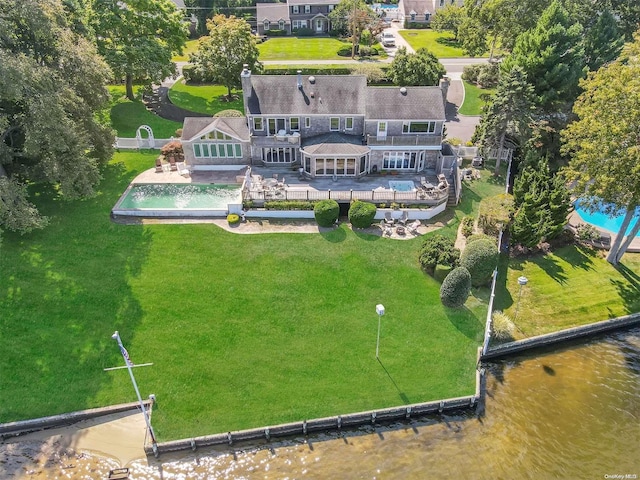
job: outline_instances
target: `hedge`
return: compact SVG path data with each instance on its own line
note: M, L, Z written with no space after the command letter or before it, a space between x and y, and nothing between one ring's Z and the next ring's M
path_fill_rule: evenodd
M330 227L334 225L338 219L339 215L339 204L334 200L321 200L314 205L314 216L319 226L324 227Z
M463 306L469 296L471 289L471 274L465 267L457 267L451 271L444 280L441 286L440 293L440 298L443 305L452 308L457 308Z
M202 84L200 83L209 84L209 83L213 84L217 83L216 77L203 75L196 69L196 65L192 64L187 64L182 67L182 74L186 82L190 84Z
M267 210L278 210L282 211L297 210L314 210L315 202L304 201L282 200L275 201L268 201L264 203L264 208Z
M468 244L461 254L460 261L460 265L468 270L471 275L472 283L475 286L485 285L489 280L498 263L499 257L499 253L495 241L487 239L479 239Z
M454 240L438 234L434 234L425 238L419 253L419 262L423 270L432 275L437 265L442 265L455 266L458 260L460 252L454 246Z
M356 200L351 205L349 209L348 216L349 220L354 228L366 228L370 227L374 219L377 210L374 204Z

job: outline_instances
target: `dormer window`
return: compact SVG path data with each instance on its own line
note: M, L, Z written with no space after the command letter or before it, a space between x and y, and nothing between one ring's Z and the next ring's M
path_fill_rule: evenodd
M299 5L293 5L292 8L292 13L295 14L299 14Z
M427 21L427 23L430 19L430 15L429 13L425 13L425 21Z
M332 12L334 10L335 6L336 5L329 5L328 8L329 12Z
M416 17L416 14L415 13L411 13L411 21L415 21Z
M269 20L265 20L263 26L264 24L264 30L266 31L270 30L270 22Z
M311 6L309 5L305 5L304 8L304 12L307 13L311 13Z
M280 20L279 23L279 28L280 30L284 30L285 28L285 24L284 20Z

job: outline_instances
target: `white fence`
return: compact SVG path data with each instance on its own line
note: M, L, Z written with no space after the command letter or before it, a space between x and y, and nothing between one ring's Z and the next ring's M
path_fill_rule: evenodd
M172 137L168 139L144 138L130 138L116 137L114 144L115 149L159 149L168 143L176 139Z

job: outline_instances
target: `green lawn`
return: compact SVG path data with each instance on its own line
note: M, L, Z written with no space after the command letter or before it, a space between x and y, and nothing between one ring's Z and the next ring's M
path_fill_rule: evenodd
M450 58L467 57L454 39L453 35L449 32L438 32L434 30L426 29L418 29L416 30L399 30L400 35L409 43L414 50L421 48L426 48L438 58Z
M347 57L342 57L337 54L338 50L351 44L335 38L320 37L322 38L308 37L273 37L258 45L260 52L260 60L347 60L351 59Z
M183 51L182 55L177 55L172 58L173 62L185 61L189 61L189 54L193 53L198 50L199 44L199 39L194 39L196 40L191 40L187 41Z
M234 91L234 95L238 97L232 102L226 101L226 96L228 92L226 87L219 85L188 85L182 80L175 83L169 91L169 97L172 103L183 108L191 111L213 115L221 110L234 109L243 113L244 109L241 91Z
M510 260L505 283L504 264L496 297L496 309L504 311L514 320L520 288L517 279L521 276L527 277L528 283L523 288L515 323L521 331L520 336L532 336L628 314L640 311L640 254L625 254L620 267L616 269L604 259L600 251L578 246L565 246L550 254Z
M126 371L103 372L103 368L123 364L111 334L118 329L134 363L153 362L154 366L135 370L143 397L155 392L158 402L152 417L160 439L165 440L473 393L476 349L482 336L486 290L469 299L464 310L448 310L438 302L439 285L419 270L416 259L420 241L398 241L356 233L343 226L325 234L285 234L235 235L210 224L184 225L118 225L110 222L109 211L134 175L152 165L157 153L119 153L107 168L97 197L83 201L61 202L53 192L42 193L32 199L51 220L49 228L24 236L5 233L0 261L3 354L1 358L0 417L4 422L135 400L134 393ZM383 303L388 311L382 319L380 363L375 360L376 304Z
M486 94L492 95L495 91L495 89L483 89L476 86L465 81L463 81L465 92L465 96L464 101L459 110L459 113L465 115L481 115L482 109L486 102L481 97L481 95Z
M109 86L109 90L112 96L112 100L110 112L110 118L112 126L119 137L134 137L139 126L144 125L148 125L152 128L155 138L169 138L174 135L177 129L182 128L182 124L164 119L147 110L144 104L140 100L130 101L124 96L125 92L125 88L122 84L115 86ZM140 87L135 87L134 91L138 94Z

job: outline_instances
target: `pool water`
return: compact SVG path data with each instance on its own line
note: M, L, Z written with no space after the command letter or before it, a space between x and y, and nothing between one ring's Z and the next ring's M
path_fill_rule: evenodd
M195 208L212 209L226 209L229 203L240 204L242 199L241 188L237 185L209 184L135 184L129 190L118 206L121 209L164 209L168 208L175 209L191 209Z
M617 234L621 227L624 215L619 215L611 218L601 211L590 213L581 206L579 202L574 203L576 213L582 218L582 220L599 228L604 229ZM629 225L627 232L631 229L640 214L640 212L636 211L636 215ZM639 234L636 236L640 236L640 232Z
M415 186L413 182L411 181L389 181L389 188L395 190L399 192L411 192L415 190Z

